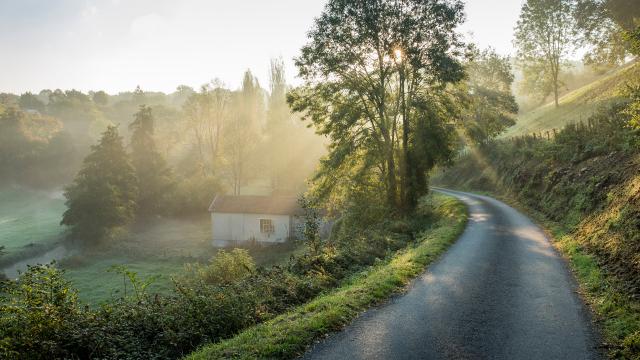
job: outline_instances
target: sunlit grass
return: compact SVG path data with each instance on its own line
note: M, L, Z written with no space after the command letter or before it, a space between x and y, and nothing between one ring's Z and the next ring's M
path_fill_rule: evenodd
M550 103L528 112L518 117L516 125L510 128L502 137L508 137L525 135L530 133L554 129L560 129L569 123L578 122L586 119L605 102L610 101L621 93L628 83L640 83L640 66L637 62L618 69L598 80L570 92L560 98L560 107L556 108L554 104Z

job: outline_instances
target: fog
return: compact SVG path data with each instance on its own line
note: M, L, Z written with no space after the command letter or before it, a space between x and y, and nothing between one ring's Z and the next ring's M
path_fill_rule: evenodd
M0 165L0 233L4 255L0 257L0 269L13 278L28 265L56 260L70 275L91 302L104 300L103 295L92 295L92 276L115 278L115 274L104 273L111 265L126 264L142 267L144 273L167 261L170 265L160 271L165 283L187 263L208 261L217 251L211 245L211 228L208 206L216 195L301 196L307 189L307 180L313 173L325 149L324 140L290 111L285 99L289 88L284 60L276 58L266 61L269 73L266 79L257 79L249 69L238 74L240 86L233 88L218 80L209 81L196 88L182 86L170 93L146 91L142 88L111 94L101 91L47 89L19 94L3 93L0 97ZM136 170L139 195L134 217L108 234L74 233L69 226L60 225L69 195L68 189L82 177L81 173L92 166L86 163L110 126L115 128L129 160ZM136 139L134 124L142 112L148 108L149 139ZM271 261L270 251L256 250L255 256ZM143 167L152 163L160 167ZM135 147L141 141L142 149Z

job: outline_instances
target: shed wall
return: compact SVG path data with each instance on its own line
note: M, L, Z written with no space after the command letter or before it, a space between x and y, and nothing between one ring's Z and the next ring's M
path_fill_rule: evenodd
M213 212L211 215L212 219L212 230L214 246L225 246L254 240L258 242L271 243L281 243L287 241L291 233L290 231L291 223L290 216L286 215L253 214L223 213ZM260 219L271 219L274 230L272 233L262 233L260 227Z

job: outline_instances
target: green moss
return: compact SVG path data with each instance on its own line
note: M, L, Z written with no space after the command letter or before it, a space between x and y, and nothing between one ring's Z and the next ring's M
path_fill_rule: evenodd
M363 310L387 298L400 290L414 277L423 271L426 266L444 252L450 244L454 242L464 229L466 222L466 207L455 199L437 196L436 205L436 212L441 216L438 222L418 236L415 245L398 252L390 258L349 278L340 287L272 320L245 330L233 338L206 346L186 357L191 360L228 358L243 359L268 358L293 358L303 352L314 340L327 333L339 329L353 319Z

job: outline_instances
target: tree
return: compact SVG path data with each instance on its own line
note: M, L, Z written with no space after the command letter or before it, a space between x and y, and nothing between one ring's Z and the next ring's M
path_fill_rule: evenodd
M104 239L113 229L127 225L134 219L138 191L135 173L129 156L125 150L122 139L116 127L110 125L103 134L97 145L92 145L90 154L84 159L82 167L76 176L73 183L65 189L65 193L67 210L64 212L61 224L71 227L73 237L87 244L94 244Z
M464 47L455 29L463 20L463 4L458 1L430 0L386 0L364 1L331 0L309 34L310 42L302 48L302 54L296 61L300 75L306 81L303 86L290 93L288 100L294 110L303 113L304 118L311 121L319 133L330 138L329 154L321 163L321 168L316 180L324 194L358 186L381 190L385 195L387 205L392 209L409 210L420 194L426 190L426 174L431 163L421 161L422 156L440 160L439 154L423 154L418 151L426 149L447 153L447 149L433 149L427 146L430 135L420 132L433 124L439 126L452 119L446 117L433 102L440 100L434 94L442 91L448 84L463 79L463 69L459 59L463 54Z
M80 144L88 149L91 142L99 137L102 132L106 129L108 122L101 110L98 109L90 96L79 91L75 90L64 91L57 89L49 94L49 102L47 106L47 112L57 118L61 119L65 127L73 137L77 139Z
M68 170L69 164L74 162L69 151L70 145L59 146L58 142L62 139L62 123L56 119L36 113L31 113L23 111L14 106L10 106L0 114L0 170L0 183L11 182L34 184L51 184L51 181L59 180L62 174Z
M301 228L302 239L308 246L313 256L318 256L321 252L323 245L323 240L320 234L321 218L318 210L310 199L304 196L298 197L298 203L303 211L303 215L301 217L302 223L300 224Z
M109 101L109 95L104 91L100 90L91 94L93 102L97 105L101 106L103 107L108 105Z
M464 122L464 127L471 140L479 144L484 144L498 135L508 127L514 125L518 110L518 106L511 90L514 78L508 57L501 57L492 48L475 54L474 59L467 64L468 80L465 85L463 94L467 95L464 102L468 104L468 112Z
M137 205L138 214L143 216L150 215L156 215L162 213L162 207L167 196L172 187L173 183L171 176L171 172L167 165L165 160L157 149L154 137L154 117L151 108L142 104L139 111L134 115L135 119L128 127L132 132L130 147L132 151L131 156L138 183L139 192L137 201Z
M572 52L577 41L575 22L572 16L574 7L574 0L527 0L523 5L515 31L515 38L514 43L518 50L517 57L526 77L533 77L544 80L538 91L545 97L552 92L554 96L555 106L559 107L559 89L562 85L559 77L567 56Z
M229 117L231 95L229 90L225 89L223 83L215 79L211 84L207 84L202 86L199 93L194 93L189 96L183 106L183 110L187 116L189 124L189 128L192 130L202 170L204 175L213 175L215 164L220 153L223 128Z
M30 92L26 92L20 96L18 102L21 109L28 110L35 110L42 113L45 109L45 104L41 101L34 95Z
M259 141L260 127L264 109L263 98L263 92L256 78L247 70L244 75L241 90L233 95L232 102L232 108L229 122L225 128L224 144L225 158L228 164L228 169L231 186L235 195L240 195L241 186L245 184L251 175L251 170L255 168L255 152L256 146Z
M272 59L270 66L270 91L268 101L268 108L266 121L264 151L262 152L265 157L266 170L269 174L272 188L277 192L282 192L287 186L287 179L291 177L291 167L296 165L290 162L294 158L290 152L296 137L299 136L292 121L292 115L286 100L287 87L285 74L284 63L282 59Z
M640 55L640 51L634 50L632 34L640 28L640 8L635 0L577 0L575 15L576 24L581 33L582 44L590 46L589 50L585 55L585 62L592 64L617 65L625 62L628 54Z

